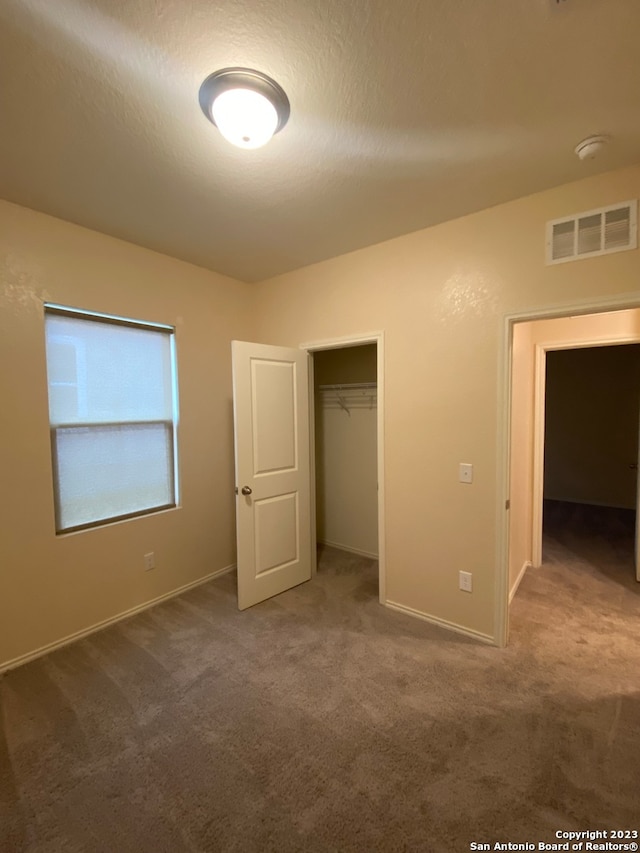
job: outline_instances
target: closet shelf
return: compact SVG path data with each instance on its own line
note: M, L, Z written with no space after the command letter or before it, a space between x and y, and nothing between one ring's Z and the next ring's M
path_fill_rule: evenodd
M374 409L377 404L377 383L373 382L366 383L356 383L329 385L321 385L317 387L321 394L321 403L324 408L340 408L350 415L350 410L356 408Z

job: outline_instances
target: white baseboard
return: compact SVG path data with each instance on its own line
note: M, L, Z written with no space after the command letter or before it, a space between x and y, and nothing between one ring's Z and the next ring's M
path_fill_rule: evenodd
M360 556L361 556L376 560L378 559L378 554L369 552L351 547L346 545L325 540L318 540L318 544L325 545L340 550Z
M528 568L532 567L531 561L525 561L517 577L509 594L509 603L510 605L524 576Z
M168 593L164 594L142 604L129 609L114 616L32 651L0 664L0 675L8 671L99 631L109 626L150 608L167 600L178 596L196 587L232 571L236 568L236 564L231 565L215 571L204 577L184 585Z
M389 608L444 628L451 631L464 635L489 645L497 645L495 638L491 636L439 618L413 609L388 600L383 603Z

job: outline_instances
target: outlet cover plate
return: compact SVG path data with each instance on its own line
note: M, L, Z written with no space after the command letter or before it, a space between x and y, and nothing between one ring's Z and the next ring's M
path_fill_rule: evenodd
M471 484L473 481L473 465L470 463L459 463L459 482L467 484Z

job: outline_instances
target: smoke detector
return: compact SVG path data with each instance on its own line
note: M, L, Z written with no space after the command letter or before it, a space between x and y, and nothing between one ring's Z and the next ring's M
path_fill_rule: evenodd
M609 143L609 137L602 135L594 135L583 140L575 147L575 152L579 159L582 160L594 159L603 149Z

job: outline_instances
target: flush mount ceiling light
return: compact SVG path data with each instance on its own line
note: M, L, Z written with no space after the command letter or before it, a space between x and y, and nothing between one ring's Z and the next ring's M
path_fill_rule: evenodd
M594 159L603 149L609 143L609 137L604 135L595 135L582 140L574 149L576 154L580 160Z
M279 84L263 73L245 68L226 68L209 75L202 84L199 91L199 100L203 112L229 142L241 148L258 148L267 143L273 135L283 128L289 118L290 104L286 94Z

